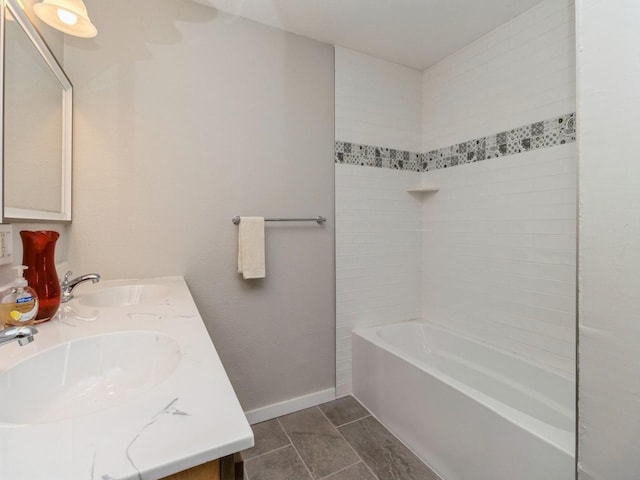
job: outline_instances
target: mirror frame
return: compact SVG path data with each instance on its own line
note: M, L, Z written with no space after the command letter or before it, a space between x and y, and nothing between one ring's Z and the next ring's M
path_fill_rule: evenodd
M0 14L0 62L2 66L2 87L0 91L0 103L3 108L0 117L0 137L2 141L2 166L0 174L0 185L4 185L6 178L4 170L4 87L5 55L5 34L6 10L8 9L15 20L30 40L42 59L48 66L62 88L62 149L60 158L61 164L61 186L60 211L53 211L30 209L24 209L6 206L4 195L4 187L0 196L0 209L2 221L13 220L71 222L72 191L72 130L73 86L62 68L40 34L25 13L19 0L1 0L3 5Z

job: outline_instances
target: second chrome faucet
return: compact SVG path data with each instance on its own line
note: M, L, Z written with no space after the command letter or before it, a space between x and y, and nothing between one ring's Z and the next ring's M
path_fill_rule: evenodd
M69 271L65 275L64 280L60 283L61 291L61 303L67 302L73 298L73 289L79 284L86 281L92 281L92 283L96 283L100 281L101 278L99 274L93 273L79 276L73 279L69 279L73 272Z

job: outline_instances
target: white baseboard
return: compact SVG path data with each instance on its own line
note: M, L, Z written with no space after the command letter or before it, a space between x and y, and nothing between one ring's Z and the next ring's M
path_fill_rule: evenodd
M251 425L268 420L327 402L335 400L336 396L335 388L331 388L299 397L245 412L245 415Z

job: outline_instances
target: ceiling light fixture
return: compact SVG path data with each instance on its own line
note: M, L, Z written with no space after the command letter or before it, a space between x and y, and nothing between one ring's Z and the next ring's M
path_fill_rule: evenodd
M91 38L97 36L97 29L92 23L88 16L87 10L82 0L45 0L34 5L33 9L36 15L43 21L50 26L67 34L85 38Z

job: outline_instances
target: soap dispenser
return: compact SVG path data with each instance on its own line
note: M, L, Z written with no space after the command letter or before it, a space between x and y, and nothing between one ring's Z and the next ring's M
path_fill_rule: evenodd
M16 326L29 325L34 323L38 309L38 298L35 290L28 286L28 282L24 277L24 270L29 267L24 266L16 266L17 274L17 278L10 284L2 288L0 292L0 320L6 326L12 325Z

